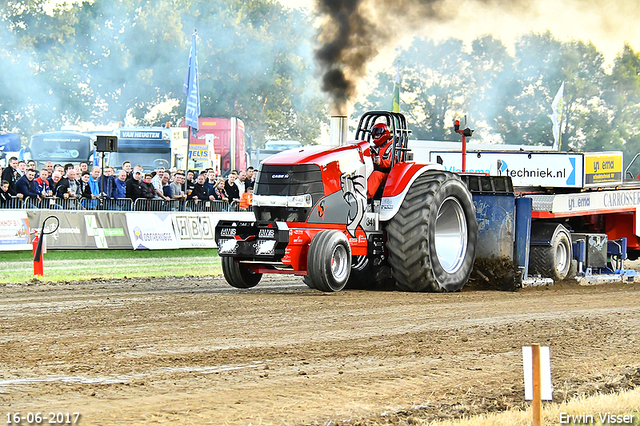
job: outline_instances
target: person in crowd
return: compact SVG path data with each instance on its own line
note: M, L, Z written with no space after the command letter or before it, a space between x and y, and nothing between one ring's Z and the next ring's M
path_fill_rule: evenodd
M193 189L193 185L195 184L195 180L194 177L195 175L193 170L188 170L186 173L185 191L189 196L189 191Z
M41 194L42 197L51 197L53 194L50 188L50 185L48 180L48 170L45 168L43 168L35 179L36 186L37 192Z
M184 173L176 172L173 180L171 183L173 197L171 198L181 200L186 200L187 196L183 189L183 185L185 181L185 177Z
M193 187L192 194L187 198L193 200L196 205L200 201L208 199L208 195L206 190L204 186L205 178L203 174L199 174Z
M76 179L76 175L75 168L72 167L67 170L67 173L65 177L61 179L57 187L56 194L57 198L73 199L80 198L80 194L78 190L79 183Z
M98 200L100 197L100 193L94 194L91 182L92 177L92 173L87 170L81 174L81 178L79 182L79 190L82 199L81 204L83 208L88 209L95 210L98 205ZM97 188L97 180L95 184Z
M133 177L131 161L124 161L122 164L122 170L124 170L127 176L127 180L132 179Z
M254 187L255 185L255 179L257 170L252 166L248 166L246 173L247 174L246 183L246 187Z
M47 170L49 174L50 177L54 170L54 166L52 162L51 161L47 161L45 165L45 167Z
M229 197L225 189L225 180L221 178L218 178L215 186L213 191L209 197L212 201L222 201L229 202Z
M128 180L126 184L126 198L129 198L134 201L140 198L144 198L143 191L143 187L142 176L141 171L137 170L133 172L133 178Z
M39 174L39 171L37 170L36 163L34 160L28 160L26 163L26 167L27 169L31 169L35 171L35 178L38 178Z
M127 198L127 172L124 170L119 170L117 177L114 182L114 188L112 193L112 197L116 199L120 199Z
M246 177L246 173L243 169L238 172L238 176L235 182L235 183L238 187L240 197L239 198L243 197L242 196L246 191L246 183L245 185Z
M90 172L90 176L88 181L91 191L92 197L90 198L95 199L100 198L101 194L100 183L101 168L95 165Z
M89 171L89 167L87 162L83 161L79 163L79 167L80 175L81 177L82 175L85 171Z
M215 172L211 169L209 169L206 175L206 180L204 185L206 190L208 194L212 194L215 188L217 180L215 174Z
M25 175L25 173L27 169L27 165L25 161L23 160L19 160L17 166L18 179Z
M225 184L225 190L228 194L230 203L235 202L240 202L240 194L238 186L234 183L236 182L238 174L236 170L232 170L229 175L227 180Z
M115 186L115 182L114 171L113 167L109 166L104 169L104 174L100 177L99 184L99 188L101 193L107 198L117 198L114 196Z
M156 173L153 177L151 181L154 189L154 198L159 199L164 199L163 190L163 183L162 183L165 173L165 167L159 167L156 169Z
M12 200L12 196L9 192L9 182L3 179L0 183L0 208L3 208L12 207L11 200Z
M162 181L162 187L163 199L166 201L170 201L173 197L173 191L170 184L170 176L168 172L164 172L163 174Z
M17 193L15 184L18 178L17 171L18 159L14 156L15 157L10 157L7 163L7 167L2 171L1 180L9 182L9 188L8 190L10 195L15 196Z
M91 186L89 182L91 178L91 173L86 170L81 174L81 178L78 182L78 193L80 198L89 199L89 200L94 198L92 191Z
M75 166L71 163L67 163L63 166L64 168L64 169L65 176L70 169L74 169L75 171ZM76 177L78 176L77 173L77 169L76 172Z
M250 210L252 205L253 191L253 187L249 187L246 192L245 192L241 195L241 199L239 203L239 208L242 210Z
M63 176L65 175L65 171L64 167L60 164L55 164L54 167L54 171L56 171L60 172L60 175Z
M54 171L48 180L50 190L54 196L56 195L59 184L62 178L62 175L60 171Z
M22 199L28 203L27 207L30 208L37 207L38 204L41 198L40 193L38 193L34 179L35 179L35 170L30 169L25 171L25 173L16 183L17 197Z
M149 199L153 199L155 196L155 190L152 183L151 182L152 178L152 174L147 172L144 176L142 183L143 197L144 198Z

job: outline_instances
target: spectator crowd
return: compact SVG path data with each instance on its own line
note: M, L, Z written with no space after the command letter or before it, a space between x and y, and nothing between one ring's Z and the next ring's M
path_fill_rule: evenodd
M232 170L225 180L214 169L169 171L162 166L151 172L144 172L139 165L134 166L126 160L119 171L111 167L90 166L85 161L77 165L69 164L61 165L48 161L42 169L37 170L35 161L21 161L11 156L6 167L1 170L0 193L0 208L22 207L27 208L65 208L130 210L133 205L147 206L141 210L166 210L170 205L170 209L205 210L205 206L217 205L227 207L213 210L250 210L253 189L258 172L252 167L240 171Z

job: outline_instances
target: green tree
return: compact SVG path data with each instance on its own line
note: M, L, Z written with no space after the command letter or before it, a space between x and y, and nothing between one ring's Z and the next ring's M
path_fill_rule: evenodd
M469 68L469 55L465 52L463 41L456 39L449 39L439 43L426 38L417 38L406 51L402 51L396 58L396 63L400 70L402 78L400 93L401 99L401 112L406 114L413 133L412 138L442 140L452 138L453 119L465 114L468 103L468 91L471 72ZM378 86L361 102L357 104L355 109L358 114L367 109L379 109L388 110L390 104L395 76L395 67L377 76Z
M624 151L627 165L636 153L640 152L640 53L635 52L630 45L626 44L620 54L615 58L612 71L605 81L604 97L610 109L609 113L610 133L606 139L600 138L598 145L605 149L615 149Z
M0 80L0 87L7 96L0 100L1 128L18 128L27 133L52 129L62 124L86 121L104 124L129 118L142 125L161 124L166 121L176 121L184 115L185 98L182 90L193 27L198 29L198 52L202 116L236 116L242 119L254 141L260 143L269 138L295 138L309 143L318 137L325 106L313 74L312 47L313 31L310 18L295 10L285 8L273 0L240 1L236 0L221 0L214 2L203 0L100 0L75 3L69 8L46 14L43 9L44 1L32 0L28 2L10 3L0 10L0 17L7 26L0 34L1 40L10 47L0 51L0 59L8 59L12 67ZM151 116L151 111L163 104L176 105L171 111Z
M473 40L471 44L470 65L472 72L472 83L469 89L469 103L468 110L474 130L485 139L492 139L497 121L501 103L504 99L504 93L510 90L514 74L514 61L504 44L499 40L490 35L486 35Z

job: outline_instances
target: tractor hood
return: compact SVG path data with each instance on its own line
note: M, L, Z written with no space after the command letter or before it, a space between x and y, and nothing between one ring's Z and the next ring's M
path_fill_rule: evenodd
M262 164L271 165L314 164L323 168L332 163L338 162L340 171L344 173L348 173L353 171L365 164L365 158L370 159L370 155L369 144L363 140L359 142L350 142L346 145L330 147L320 145L308 146L301 148L293 149L281 152L266 159Z

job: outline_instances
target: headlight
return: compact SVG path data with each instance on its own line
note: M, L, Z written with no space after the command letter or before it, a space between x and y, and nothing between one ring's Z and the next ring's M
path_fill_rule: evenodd
M276 243L276 241L274 240L263 240L265 241L260 241L256 250L256 254L259 255L273 254Z
M288 207L305 207L309 208L313 206L312 202L313 202L311 194L303 194L305 195L289 196L287 202Z
M218 243L218 253L229 254L235 254L237 245L237 241L234 239L228 239L226 240L220 240Z
M252 203L254 206L277 207L300 207L309 208L313 206L313 199L311 194L301 194L303 195L285 196L255 195L253 196Z

